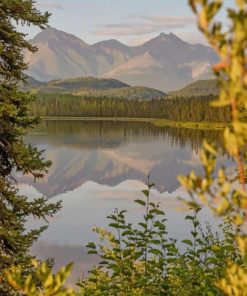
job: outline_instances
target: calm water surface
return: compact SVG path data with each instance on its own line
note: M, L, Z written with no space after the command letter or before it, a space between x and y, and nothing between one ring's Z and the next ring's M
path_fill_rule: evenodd
M84 121L46 121L39 126L27 137L27 141L40 148L46 150L45 157L52 160L53 164L48 174L40 181L35 183L28 177L18 176L21 192L33 198L43 195L54 201L62 200L63 208L55 217L51 219L49 228L32 248L31 252L41 258L56 257L56 268L70 261L77 261L73 276L75 281L79 273L87 272L90 265L98 260L88 255L85 246L87 242L98 239L90 230L94 225L107 226L106 217L116 208L128 210L128 219L134 223L141 215L141 208L132 201L138 198L142 198L141 190L145 189L148 174L155 187L151 195L152 200L160 202L167 215L169 234L181 240L189 235L190 225L184 219L185 212L177 211L182 206L177 200L178 196L187 197L186 193L179 185L176 176L180 174L185 174L193 170L200 173L201 169L198 153L204 137L217 142L220 147L221 143L221 132L215 131L199 131L187 129L156 127L151 124L142 122ZM201 214L201 221L208 220L214 225L215 221L205 209ZM218 165L226 161L230 167L231 162L222 152L218 160ZM43 224L39 221L29 220L28 228Z

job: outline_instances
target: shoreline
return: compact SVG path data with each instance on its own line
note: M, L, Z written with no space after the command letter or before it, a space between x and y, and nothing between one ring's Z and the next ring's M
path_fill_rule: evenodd
M159 127L174 127L181 128L202 129L213 129L222 130L228 125L224 123L210 122L187 122L173 121L164 119L154 118L139 118L117 117L64 117L57 117L53 116L55 117L41 117L42 120L47 121L52 121L59 120L63 121L67 120L76 121L117 121L148 122Z

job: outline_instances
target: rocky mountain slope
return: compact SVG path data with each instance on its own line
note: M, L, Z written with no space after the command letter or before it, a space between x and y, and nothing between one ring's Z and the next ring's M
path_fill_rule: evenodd
M73 35L49 27L45 30L41 32L34 38L30 42L38 47L39 51L35 54L25 53L25 59L30 65L27 74L41 81L49 81L53 79L64 79L82 76L89 76L111 78L115 78L131 85L145 86L159 89L166 92L181 88L194 81L200 79L207 79L211 78L211 64L217 62L217 57L211 48L200 44L193 45L185 42L173 34L161 34L140 46L132 47L127 46L116 40L109 40L90 45Z

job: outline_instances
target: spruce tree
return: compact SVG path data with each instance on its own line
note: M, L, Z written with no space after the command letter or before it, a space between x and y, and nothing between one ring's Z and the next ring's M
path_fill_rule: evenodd
M37 199L30 201L26 196L21 196L18 190L18 185L14 178L15 172L32 175L34 179L42 177L49 167L51 163L43 158L42 151L25 143L24 136L28 128L32 127L36 123L36 119L28 116L29 105L33 98L32 96L25 92L20 91L19 86L25 82L26 77L24 73L28 66L25 62L23 54L25 50L35 53L38 49L30 45L26 38L26 35L18 31L18 27L26 25L34 25L43 29L48 23L49 13L42 13L35 8L35 2L30 0L1 0L0 3L0 296L16 294L9 288L2 277L4 269L14 265L23 267L24 272L28 272L32 271L30 261L29 249L33 243L39 236L45 227L29 231L25 230L25 223L28 217L32 216L45 219L48 216L54 215L60 207L60 203L55 204L47 203L47 199L37 197Z

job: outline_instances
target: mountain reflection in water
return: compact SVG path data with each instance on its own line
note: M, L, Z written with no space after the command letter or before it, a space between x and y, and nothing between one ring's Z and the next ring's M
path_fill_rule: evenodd
M151 196L152 200L160 202L161 206L166 211L169 235L181 239L189 236L191 226L183 220L186 213L177 212L177 208L182 206L175 197L180 196L186 198L186 192L180 187L176 177L180 174L185 174L193 170L200 173L201 167L198 152L201 146L203 138L216 141L218 146L221 146L222 136L221 131L208 131L155 126L150 123L140 122L102 121L83 121L69 120L67 121L45 121L27 136L26 141L42 149L46 150L45 157L53 162L48 174L41 180L34 183L30 177L17 176L21 192L31 198L39 197L40 193L54 201L62 200L63 209L50 221L49 229L43 233L40 239L33 247L31 252L41 258L54 256L56 260L56 268L70 261L76 261L76 267L73 275L75 280L82 271L86 272L91 264L98 259L86 256L85 246L88 241L96 240L96 236L92 233L91 229L95 224L104 227L108 224L106 218L115 208L128 209L128 219L132 222L136 222L141 216L140 207L132 201L143 196L141 191L145 188L148 174L155 187ZM218 166L223 162L230 166L231 162L222 150L218 159ZM30 219L27 224L28 229L44 224L40 221ZM212 217L208 211L202 211L201 216L202 221L212 221Z
M27 137L27 141L40 148L46 150L45 157L53 162L52 168L44 179L35 183L29 178L19 178L23 182L31 184L40 192L49 198L65 192L74 190L89 180L103 185L114 186L128 179L137 180L146 183L148 173L160 192L172 192L178 188L179 184L176 178L178 174L189 172L192 168L197 170L199 164L198 151L204 138L216 140L221 144L221 131L209 131L186 129L181 129L169 127L156 127L150 123L140 122L102 121L45 121Z

